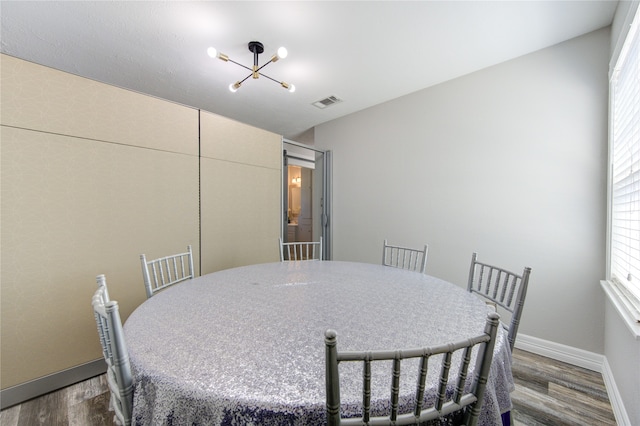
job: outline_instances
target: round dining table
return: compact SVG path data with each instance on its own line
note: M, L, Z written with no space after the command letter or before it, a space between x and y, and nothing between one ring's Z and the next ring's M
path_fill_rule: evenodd
M371 350L422 347L457 341L482 334L490 307L461 287L428 275L381 265L333 261L301 261L260 264L219 271L177 284L147 299L127 319L124 329L134 380L133 425L325 425L325 330L330 329L337 331L337 350ZM489 378L479 421L479 425L501 425L501 415L511 409L510 392L515 388L511 372L511 355L505 332L499 327ZM341 402L347 406L360 404L362 372L341 371ZM385 369L377 385L374 377L372 401L388 399L391 376ZM401 393L415 393L415 377L401 381Z

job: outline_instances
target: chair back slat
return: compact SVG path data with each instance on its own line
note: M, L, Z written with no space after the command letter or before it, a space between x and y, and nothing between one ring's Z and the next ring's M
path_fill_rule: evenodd
M517 282L518 277L514 275L510 275L511 282L509 286L509 290L506 301L506 305L510 306L513 304L515 292L518 283Z
M382 264L388 266L424 273L425 273L428 253L428 245L425 245L423 249L416 249L394 245L390 245L385 238L383 245L383 251Z
M503 324L508 330L509 347L513 350L527 291L531 268L525 267L521 275L499 267L478 261L477 253L473 253L471 263L467 288L469 292L477 294L492 304L501 308L510 318L503 319Z
M390 421L396 421L398 415L399 405L400 378L401 360L398 353L397 356L393 359L392 368L392 380L390 401L391 403L391 408Z
M499 315L493 312L488 315L483 334L457 342L430 347L398 350L364 351L337 351L337 333L333 330L326 330L325 336L326 382L326 402L327 422L328 426L373 424L380 425L403 425L416 424L458 413L464 417L464 424L475 426L478 420L487 382L495 344ZM363 398L361 417L343 418L341 414L339 362L363 362ZM389 399L389 413L385 416L372 416L370 403L371 385L371 364L376 361L392 361L391 382L391 391ZM402 360L419 358L415 397L410 411L401 413L399 399ZM432 404L425 405L426 397L426 378L431 367L429 360L436 355L442 356L435 399ZM450 380L453 356L460 351L460 361L455 381ZM473 359L472 354L475 347L476 352L474 373L469 377L468 370Z
M129 358L117 302L109 300L105 276L100 274L97 278L98 288L92 299L92 305L105 361L107 365L107 382L111 394L110 407L114 412L119 424L130 425L132 416L133 400L133 382Z
M464 394L464 387L467 380L468 368L471 360L471 356L472 352L470 346L464 349L461 362L462 363L458 377L457 385L454 393L453 400L456 404L460 404L461 399Z
M110 349L110 343L108 340L109 336L105 333L106 321L103 316L99 315L94 309L94 315L100 342L105 360L111 358ZM106 284L103 274L97 277L98 291L95 292L91 304L100 303L104 305L110 301Z
M371 402L371 361L368 359L366 359L363 364L363 421L368 422L370 418Z
M144 284L148 299L157 292L177 283L194 278L193 256L191 244L189 245L186 252L147 261L145 254L140 255Z
M340 423L340 394L338 364L338 357L336 343L336 332L328 329L325 333L325 366L326 378L325 382L326 388L326 400L327 426L338 426ZM371 389L366 386L363 386L366 391ZM363 397L366 402L366 393ZM365 402L363 405L367 405Z
M321 236L318 242L283 242L282 238L279 239L280 249L280 261L295 261L318 260L323 260L323 251L322 247L323 241Z
M449 381L449 373L451 365L451 358L452 352L448 351L443 355L441 374L440 372L439 382L438 393L435 405L435 409L438 411L441 411L443 406L446 401L446 395L447 385Z
M419 417L423 407L423 402L426 385L426 379L428 371L429 365L429 357L421 357L419 365L419 376L417 384L416 397L416 403L414 411L414 416Z

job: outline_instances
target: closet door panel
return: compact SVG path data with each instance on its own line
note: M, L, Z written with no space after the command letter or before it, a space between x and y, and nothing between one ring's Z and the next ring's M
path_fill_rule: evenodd
M282 160L281 147L282 136L207 112L201 112L201 136L202 140L201 155L207 158L214 158L228 161L265 167L275 169L280 169Z
M198 157L2 126L1 136L1 210L2 224L1 243L2 296L1 300L2 388L26 382L98 359L102 356L90 303L97 274L106 274L111 297L119 302L123 321L146 298L142 279L139 255L159 256L184 250L188 244L194 245L196 265L199 258L198 193Z
M1 83L2 123L5 125L95 140L188 154L198 155L198 111L188 107L49 68L8 56L1 55Z
M202 274L232 267L279 260L278 238L280 233L281 185L281 136L206 112L201 112L201 221L202 243Z
M280 193L279 184L280 174L278 170L211 159L202 159L201 169L202 185L202 275L227 268L275 261L279 260L278 238L280 231Z

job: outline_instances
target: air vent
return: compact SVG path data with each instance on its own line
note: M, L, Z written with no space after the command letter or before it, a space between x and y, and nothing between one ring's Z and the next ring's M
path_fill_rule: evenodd
M311 105L313 105L321 109L323 109L334 104L342 102L342 99L341 99L333 95L315 102Z

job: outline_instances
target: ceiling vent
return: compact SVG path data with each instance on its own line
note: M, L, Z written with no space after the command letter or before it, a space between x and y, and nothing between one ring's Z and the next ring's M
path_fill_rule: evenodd
M341 99L333 95L315 102L312 105L316 106L318 108L323 109L334 104L342 102L342 99Z

